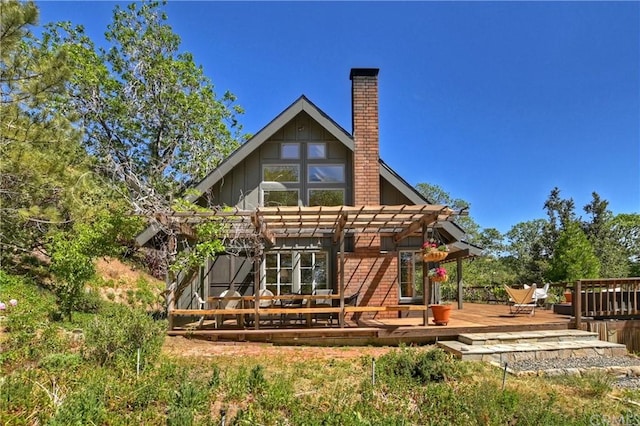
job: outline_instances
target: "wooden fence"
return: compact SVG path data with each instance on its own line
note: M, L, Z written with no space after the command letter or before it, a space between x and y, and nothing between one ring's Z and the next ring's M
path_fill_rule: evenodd
M583 317L588 317L598 319L640 319L640 278L634 278L592 279L578 280L573 287L572 294L576 328L580 330Z

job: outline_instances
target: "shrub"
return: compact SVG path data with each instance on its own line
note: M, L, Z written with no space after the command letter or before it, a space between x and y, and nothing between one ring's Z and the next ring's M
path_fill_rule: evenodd
M380 357L376 366L376 371L381 380L386 380L393 384L398 379L407 380L411 380L419 384L424 384L430 382L441 382L459 375L459 368L450 355L440 349L420 350L416 349L403 348L388 353Z
M142 310L119 305L110 305L102 315L98 316L87 325L85 332L85 347L86 355L100 365L110 364L119 361L135 366L138 348L141 352L141 362L143 366L152 362L156 359L160 351L164 337L166 326L165 322L156 322Z

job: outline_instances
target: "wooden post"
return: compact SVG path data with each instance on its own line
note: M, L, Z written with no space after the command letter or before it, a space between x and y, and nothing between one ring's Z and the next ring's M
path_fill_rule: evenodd
M260 320L259 311L259 303L260 281L260 269L261 257L254 253L253 260L254 258L254 326L257 331L259 328L259 318Z
M176 307L175 302L177 283L177 275L169 269L167 276L167 282L169 293L168 292L167 308L167 313L169 331L174 329L174 322L172 312ZM170 262L176 258L174 254L177 247L177 239L174 235L170 235L168 242L167 252L170 259Z
M457 284L458 308L459 310L463 309L463 295L462 264L462 259L458 258L456 262L457 272Z
M340 237L340 272L339 285L340 305L339 324L340 328L344 328L345 322L345 299L344 301L345 273L344 269L345 267L345 261L344 254L345 248L344 231L342 231Z
M428 310L430 298L430 284L428 276L428 262L423 259L422 266L422 271L423 281L422 285L423 289L423 302L425 306L425 310L423 312L423 326L428 326L429 316ZM427 227L424 223L422 227L423 241L423 245L426 241L427 233Z
M574 311L575 325L575 329L580 330L581 328L581 312L582 306L581 308L582 303L581 298L581 280L578 280L574 287L574 293L572 297L573 307Z

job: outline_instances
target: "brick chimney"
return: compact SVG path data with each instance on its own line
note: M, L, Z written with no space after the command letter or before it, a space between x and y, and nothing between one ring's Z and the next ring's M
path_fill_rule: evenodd
M354 140L354 159L353 163L354 171L354 205L360 205L375 206L380 205L379 160L379 136L378 113L378 68L352 68L350 74L350 78L352 82L352 132Z

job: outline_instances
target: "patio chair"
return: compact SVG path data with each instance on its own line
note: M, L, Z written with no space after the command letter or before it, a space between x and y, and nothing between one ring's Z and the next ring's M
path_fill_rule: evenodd
M333 307L331 296L333 291L332 289L316 289L313 294L317 296L328 296L325 298L320 298L314 299L314 306L319 307ZM315 319L319 319L323 318L328 320L329 324L333 324L333 319L336 318L335 313L319 313L314 315Z
M536 301L534 297L536 286L534 283L532 286L527 289L515 289L506 285L504 287L511 301L510 308L511 314L516 314L527 313L528 310L529 315L535 315L535 311Z
M219 296L223 299L218 302L217 309L236 309L240 303L240 299L225 299L225 297L231 297L238 298L242 295L236 291L224 290ZM215 327L220 328L224 324L225 316L221 314L215 316ZM240 325L239 319L238 324Z
M192 302L194 300L193 299L197 299L196 302L199 306L199 310L200 308L202 310L206 308L206 304L207 302L203 299L202 299L198 293L194 293L192 297ZM196 326L197 329L201 328L204 322L205 318L204 314L203 316L200 317Z
M540 307L544 306L545 301L548 296L548 292L550 285L550 283L546 283L542 288L536 288L534 294L534 298L538 306ZM529 290L530 286L525 284L524 288Z
M274 303L274 299L263 299L265 300L260 300L259 304L259 308L262 309L271 308ZM259 292L259 297L272 297L274 296L273 292L267 289L261 289ZM273 317L270 313L264 316L273 325ZM262 314L258 320L262 319Z

